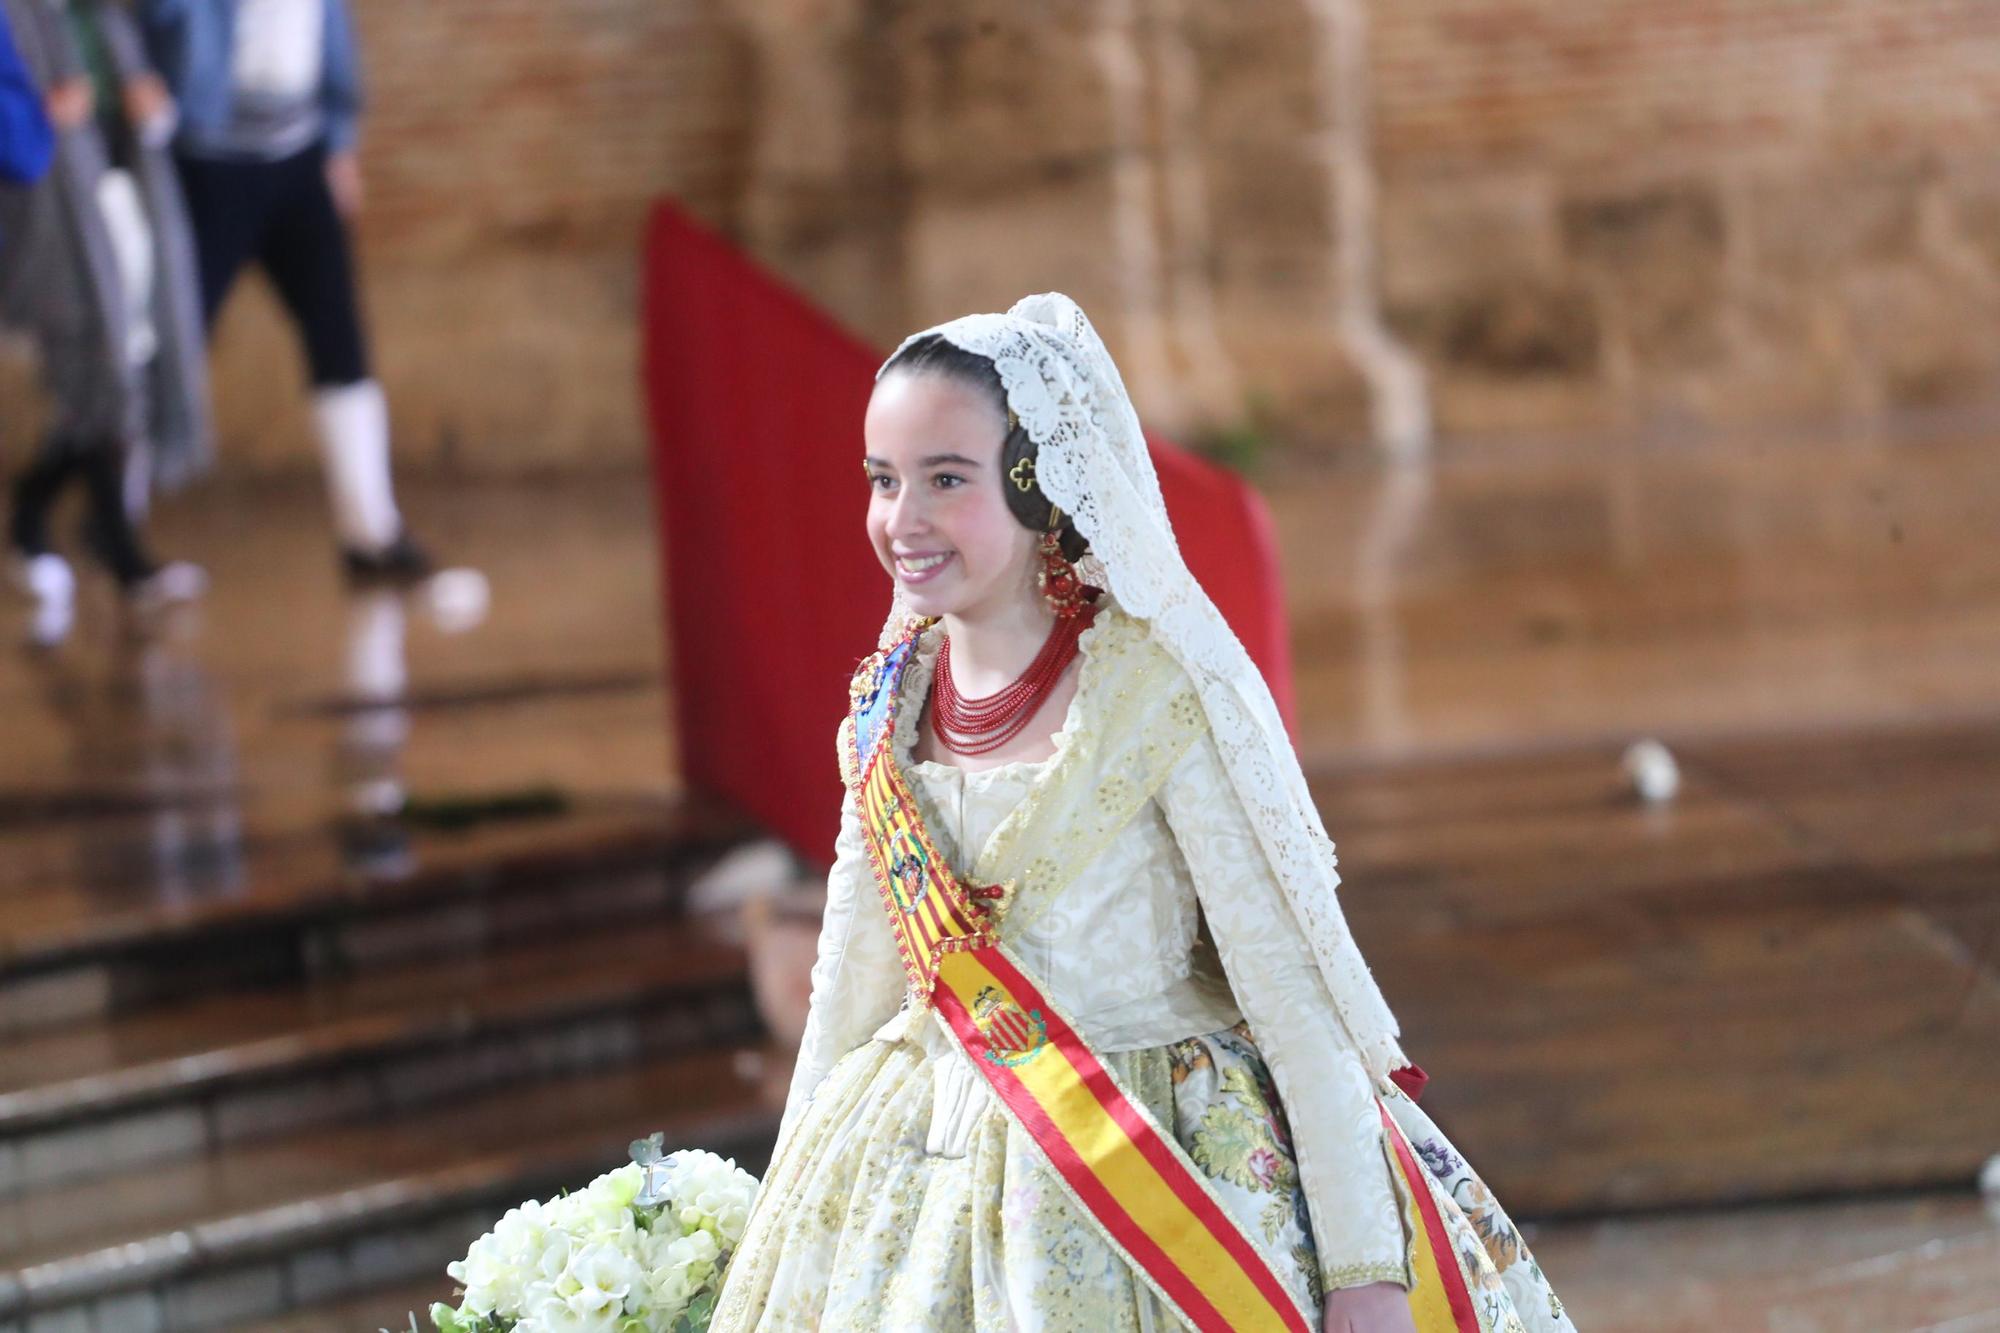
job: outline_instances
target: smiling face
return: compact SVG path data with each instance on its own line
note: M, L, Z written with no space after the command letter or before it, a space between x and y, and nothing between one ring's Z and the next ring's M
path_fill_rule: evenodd
M892 371L876 384L864 422L870 501L866 525L876 553L914 611L925 615L979 618L1006 611L1016 600L1038 597L1033 578L1035 537L1012 514L1004 501L999 462L1007 422L992 397L976 387L938 373Z

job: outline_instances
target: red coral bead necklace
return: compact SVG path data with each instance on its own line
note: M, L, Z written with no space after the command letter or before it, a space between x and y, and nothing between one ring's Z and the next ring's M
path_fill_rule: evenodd
M947 636L938 653L933 701L933 725L939 741L957 755L979 755L998 749L1020 733L1048 696L1078 650L1078 639L1095 617L1096 605L1087 602L1076 615L1058 618L1038 654L1021 676L994 694L968 700L956 691L951 671L951 642Z

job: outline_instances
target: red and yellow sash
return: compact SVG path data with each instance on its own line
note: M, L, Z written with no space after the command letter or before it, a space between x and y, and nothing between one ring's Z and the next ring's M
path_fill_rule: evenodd
M1038 1147L1074 1198L1148 1285L1191 1326L1202 1331L1279 1330L1301 1333L1315 1327L1176 1142L1124 1088L997 936L1010 887L964 885L931 840L893 752L894 702L915 634L873 661L856 682L851 742L860 779L860 814L871 866L917 1001L935 1007L968 1058Z

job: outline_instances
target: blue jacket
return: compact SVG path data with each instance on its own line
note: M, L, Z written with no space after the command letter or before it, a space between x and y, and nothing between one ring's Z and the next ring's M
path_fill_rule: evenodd
M54 144L52 129L44 113L43 96L20 57L4 15L0 13L0 180L25 185L39 179L50 165Z
M184 131L220 131L229 123L236 0L140 0L138 10L152 62L174 93ZM358 50L346 0L324 0L325 26L321 99L326 119L328 149L336 152L353 147L358 137L358 122L362 104Z

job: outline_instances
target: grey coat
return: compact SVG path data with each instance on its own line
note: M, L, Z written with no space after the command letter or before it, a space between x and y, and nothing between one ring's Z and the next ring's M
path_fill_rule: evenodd
M146 147L133 134L112 145L95 120L60 132L51 171L33 187L0 187L0 230L8 239L0 254L0 319L36 336L54 409L51 448L88 447L112 436L139 455L149 455L152 474L164 484L177 485L203 469L212 457L212 431L196 257L175 167L165 147ZM128 331L124 294L108 228L98 207L97 188L115 150L131 172L150 225L154 275L151 312L159 347L149 363L132 367L125 353ZM59 0L0 0L29 70L44 89L85 72ZM95 26L119 82L146 71L143 45L129 13L113 0L71 0Z

